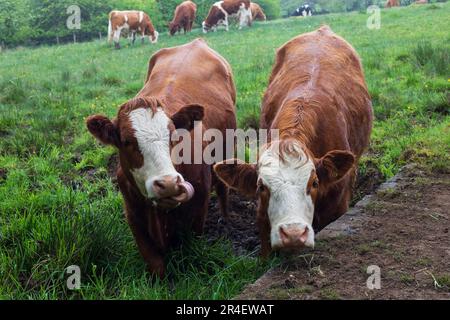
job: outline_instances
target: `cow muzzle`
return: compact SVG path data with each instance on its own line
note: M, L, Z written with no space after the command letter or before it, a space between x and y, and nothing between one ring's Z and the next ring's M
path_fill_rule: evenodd
M276 233L277 231L276 241L272 241L272 248L275 250L280 250L293 251L298 250L305 247L314 247L314 236L311 232L310 228L306 225L297 223L291 224L283 224L278 227Z
M151 182L147 187L151 188L153 196L152 200L160 207L169 209L177 206L181 203L184 203L190 200L194 195L194 188L189 182L185 181L179 176L166 175L166 176L159 177Z
M211 28L204 20L202 23L202 30L205 35Z

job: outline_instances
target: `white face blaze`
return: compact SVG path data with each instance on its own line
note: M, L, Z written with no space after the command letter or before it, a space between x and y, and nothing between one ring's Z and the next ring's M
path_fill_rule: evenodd
M129 113L129 118L135 133L135 137L138 143L138 147L144 159L142 168L130 170L139 189L143 195L149 198L155 197L152 186L154 181L164 176L173 176L175 181L179 176L182 182L184 181L181 175L174 168L170 155L170 133L169 126L170 120L160 107L155 114L148 108L138 108Z
M313 160L308 157L300 146L296 144L290 144L288 152L283 154L284 161L280 160L278 143L273 143L269 148L262 153L258 162L258 170L259 178L262 182L270 191L270 198L268 208L268 214L271 226L271 242L272 248L282 247L282 241L280 237L280 227L291 227L308 228L308 234L305 246L310 247L314 247L314 232L312 226L314 211L314 205L311 196L307 194L307 185L312 172L315 168Z
M204 20L202 23L202 29L203 33L207 34L205 33L207 33L206 27L206 23Z
M155 29L154 34L152 37L150 34L149 38L152 44L153 44L157 43L159 36L159 34Z
M238 13L240 22L239 24L240 28L244 27L245 26L251 21L252 17L251 9L250 8L246 9L244 3L242 3Z

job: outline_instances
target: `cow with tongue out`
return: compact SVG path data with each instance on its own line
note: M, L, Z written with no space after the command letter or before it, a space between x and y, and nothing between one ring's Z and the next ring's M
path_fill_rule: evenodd
M146 263L150 272L162 277L165 271L164 255L171 246L179 242L182 231L191 230L196 234L202 233L207 213L210 190L214 184L222 212L225 216L228 190L220 180L214 179L211 164L207 164L202 158L200 162L195 161L195 127L200 125L204 129L220 130L225 136L226 129L236 129L235 105L236 93L230 66L225 59L208 47L204 40L198 39L183 46L163 49L154 54L150 60L146 82L138 95L121 106L115 119L111 120L101 115L93 115L87 119L87 127L91 134L103 143L115 146L119 152L120 165L117 174L119 186L124 199L126 217L140 252ZM183 161L174 161L173 152L188 136L192 140L189 150L183 150ZM180 135L181 131L187 134L180 140L173 139L174 135ZM207 147L204 143L200 142L201 149Z

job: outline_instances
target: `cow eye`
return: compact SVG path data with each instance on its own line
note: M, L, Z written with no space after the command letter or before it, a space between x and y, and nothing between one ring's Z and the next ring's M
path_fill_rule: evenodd
M319 183L318 180L314 180L312 186L314 188L318 188L319 187Z
M265 185L261 183L258 183L257 190L257 192L258 194L264 192L266 189Z

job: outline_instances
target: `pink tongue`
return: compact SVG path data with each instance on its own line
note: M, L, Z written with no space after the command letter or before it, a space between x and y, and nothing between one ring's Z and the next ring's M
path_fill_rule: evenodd
M190 200L194 195L194 189L192 185L189 182L185 181L182 184L181 182L181 186L186 190L188 198L187 200Z

